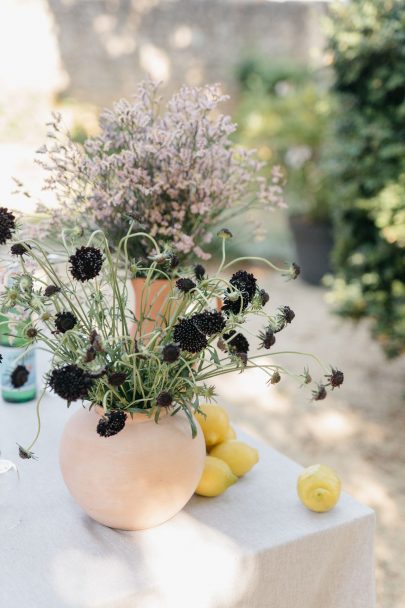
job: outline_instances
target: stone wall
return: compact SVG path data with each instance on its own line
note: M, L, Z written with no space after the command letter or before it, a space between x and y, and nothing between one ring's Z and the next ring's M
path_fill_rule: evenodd
M173 89L181 83L198 84L208 82L223 82L227 91L235 92L235 69L242 59L253 54L265 55L270 58L289 58L304 62L317 62L323 43L321 20L325 10L325 2L282 2L241 0L47 0L54 22L62 64L67 76L67 87L63 93L76 99L101 105L108 105L119 97L131 95L137 82L148 74L155 79L164 81Z

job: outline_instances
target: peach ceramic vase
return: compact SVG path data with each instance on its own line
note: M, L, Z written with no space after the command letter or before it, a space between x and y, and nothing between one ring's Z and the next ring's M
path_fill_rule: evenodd
M128 416L124 429L115 435L107 438L97 435L96 428L100 415L94 407L90 411L84 408L77 411L66 424L60 444L60 465L64 480L74 499L91 518L108 527L124 530L139 530L156 526L171 518L181 510L193 495L202 474L206 451L202 432L197 422L198 435L193 439L189 422L185 413L181 411L174 415L161 415L158 423L141 413Z
M132 280L135 297L135 316L139 320L142 310L147 318L142 323L142 333L147 333L152 332L156 324L160 325L164 323L164 319L169 319L174 312L176 307L175 302L168 300L172 287L172 282L166 279L156 279L151 281L148 288L145 287L145 278L136 278Z

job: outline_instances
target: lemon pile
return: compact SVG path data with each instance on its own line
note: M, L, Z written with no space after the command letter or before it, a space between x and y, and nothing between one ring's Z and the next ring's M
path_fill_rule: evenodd
M235 431L230 424L228 413L223 407L213 404L200 405L201 414L197 412L196 416L204 435L207 450L207 454L203 473L195 493L204 496L213 497L221 494L242 476L252 469L259 459L258 451L244 442L237 440Z

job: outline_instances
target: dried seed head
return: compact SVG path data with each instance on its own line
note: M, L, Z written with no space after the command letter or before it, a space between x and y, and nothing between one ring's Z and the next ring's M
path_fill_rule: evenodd
M325 387L322 383L318 383L317 388L312 391L312 400L314 401L318 401L323 400L327 397L327 392Z
M276 384L280 382L281 378L281 377L280 373L276 370L277 371L274 371L271 377L270 382L272 384Z
M333 389L342 385L344 381L344 373L341 371L337 369L331 368L331 373L325 376L326 377L328 381L326 385L326 386L330 386Z

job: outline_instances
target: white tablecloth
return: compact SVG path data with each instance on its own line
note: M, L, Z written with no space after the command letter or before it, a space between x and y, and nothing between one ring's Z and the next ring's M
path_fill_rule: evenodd
M0 607L5 608L297 608L373 608L375 604L373 552L374 516L372 511L344 493L335 510L324 514L309 512L297 499L295 487L300 467L276 451L249 439L260 451L260 461L253 471L220 497L210 499L194 496L183 512L170 521L154 529L138 532L123 532L111 530L92 521L76 505L64 486L58 467L58 442L65 421L70 414L61 400L47 394L43 406L43 428L40 440L35 450L40 460L23 461L18 459L16 441L26 446L35 430L35 407L33 403L21 405L0 404L0 447L3 457L12 458L19 466L21 478L20 523L16 528L0 535Z

